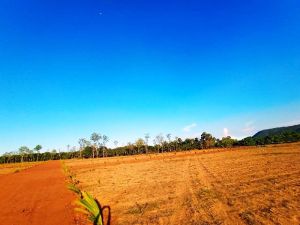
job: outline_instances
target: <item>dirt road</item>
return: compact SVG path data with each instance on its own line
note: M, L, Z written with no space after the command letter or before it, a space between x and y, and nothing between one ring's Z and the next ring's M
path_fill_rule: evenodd
M17 173L1 175L0 180L0 225L68 225L81 224L74 214L72 203L74 200L75 196L66 188L65 177L62 171L60 162L56 161L51 161Z

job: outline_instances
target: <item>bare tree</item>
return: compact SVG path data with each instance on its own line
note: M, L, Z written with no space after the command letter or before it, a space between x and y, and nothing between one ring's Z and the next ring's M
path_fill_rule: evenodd
M104 135L103 136L102 138L103 142L103 148L102 153L103 157L105 157L105 153L106 143L110 141L109 140L108 136Z
M80 149L80 158L82 158L82 152L83 150L86 146L85 147L86 141L84 138L80 138L78 141L80 147L79 151Z
M95 133L92 133L90 140L91 138L91 142L92 140L94 144L93 145L93 151L92 155L93 153L93 159L95 156L95 152L97 157L98 157L98 150L100 141L102 138L103 137L99 134L94 132Z
M115 148L119 147L118 146L118 141L116 139L114 142Z
M156 136L154 142L155 140L156 145L158 145L158 153L160 148L161 147L163 146L164 139L162 134L160 134ZM163 149L162 147L162 151L163 153Z
M146 155L148 152L148 144L150 136L149 133L146 133L145 136L145 145Z
M171 148L171 134L170 133L166 135L166 136L168 140L168 149L170 152Z

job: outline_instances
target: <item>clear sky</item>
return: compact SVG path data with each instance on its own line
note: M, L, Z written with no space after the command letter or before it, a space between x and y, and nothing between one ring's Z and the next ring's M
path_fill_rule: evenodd
M54 148L64 150L67 144L76 145L79 137L88 137L94 131L108 135L111 141L118 140L121 145L150 133L152 137L160 133L170 133L174 136L193 137L207 131L218 137L228 134L238 138L252 135L258 130L270 127L300 123L300 1L296 0L205 1L197 0L166 1L156 0L149 1L139 0L56 1L50 0L0 0L0 153L17 150L22 144L33 148L36 144L42 144L45 150Z

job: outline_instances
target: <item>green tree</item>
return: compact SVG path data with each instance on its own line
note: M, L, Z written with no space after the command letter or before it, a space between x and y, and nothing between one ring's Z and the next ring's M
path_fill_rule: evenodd
M144 140L141 138L140 138L136 140L135 144L138 150L138 153L140 153L140 150L145 144Z
M19 153L21 157L21 162L25 161L24 160L24 157L27 153L29 150L30 149L26 146L21 146L19 149Z
M83 150L86 146L86 142L87 142L84 138L80 138L78 141L80 154L80 158L82 158L82 152Z
M239 141L239 145L246 146L252 146L256 145L256 141L255 138L251 137L247 137L243 139L244 140Z
M98 158L98 153L99 143L102 138L103 137L99 134L94 132L95 133L92 133L90 140L91 138L91 142L92 140L94 144L93 145L93 158L95 158L95 152Z
M238 141L234 139L233 139L229 136L225 137L223 137L220 141L221 148L222 147L226 147L224 148L231 147Z
M175 151L177 151L178 147L179 140L178 142L179 139L180 138L176 136L174 141L175 145Z
M103 143L102 154L104 158L105 156L106 143L110 141L109 140L108 136L104 135L103 134L102 141L103 139Z
M35 153L36 151L37 157L36 161L40 160L39 159L40 149L41 151L42 147L41 145L36 145L34 148Z
M215 144L215 138L213 138L213 136L211 134L204 132L201 134L201 138L200 140L202 148L210 148L214 146Z

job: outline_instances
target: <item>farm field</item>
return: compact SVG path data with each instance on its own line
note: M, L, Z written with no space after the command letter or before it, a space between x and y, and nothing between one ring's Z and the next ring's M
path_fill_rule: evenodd
M0 164L0 175L5 174L16 173L29 168L37 165L41 163L42 162L27 162L25 163L14 163L4 164Z
M247 147L228 150L217 149L213 150L183 152L108 158L104 159L68 160L66 164L79 182L81 188L93 194L100 202L102 206L106 205L111 208L112 224L230 224L300 224L300 143L261 147Z

